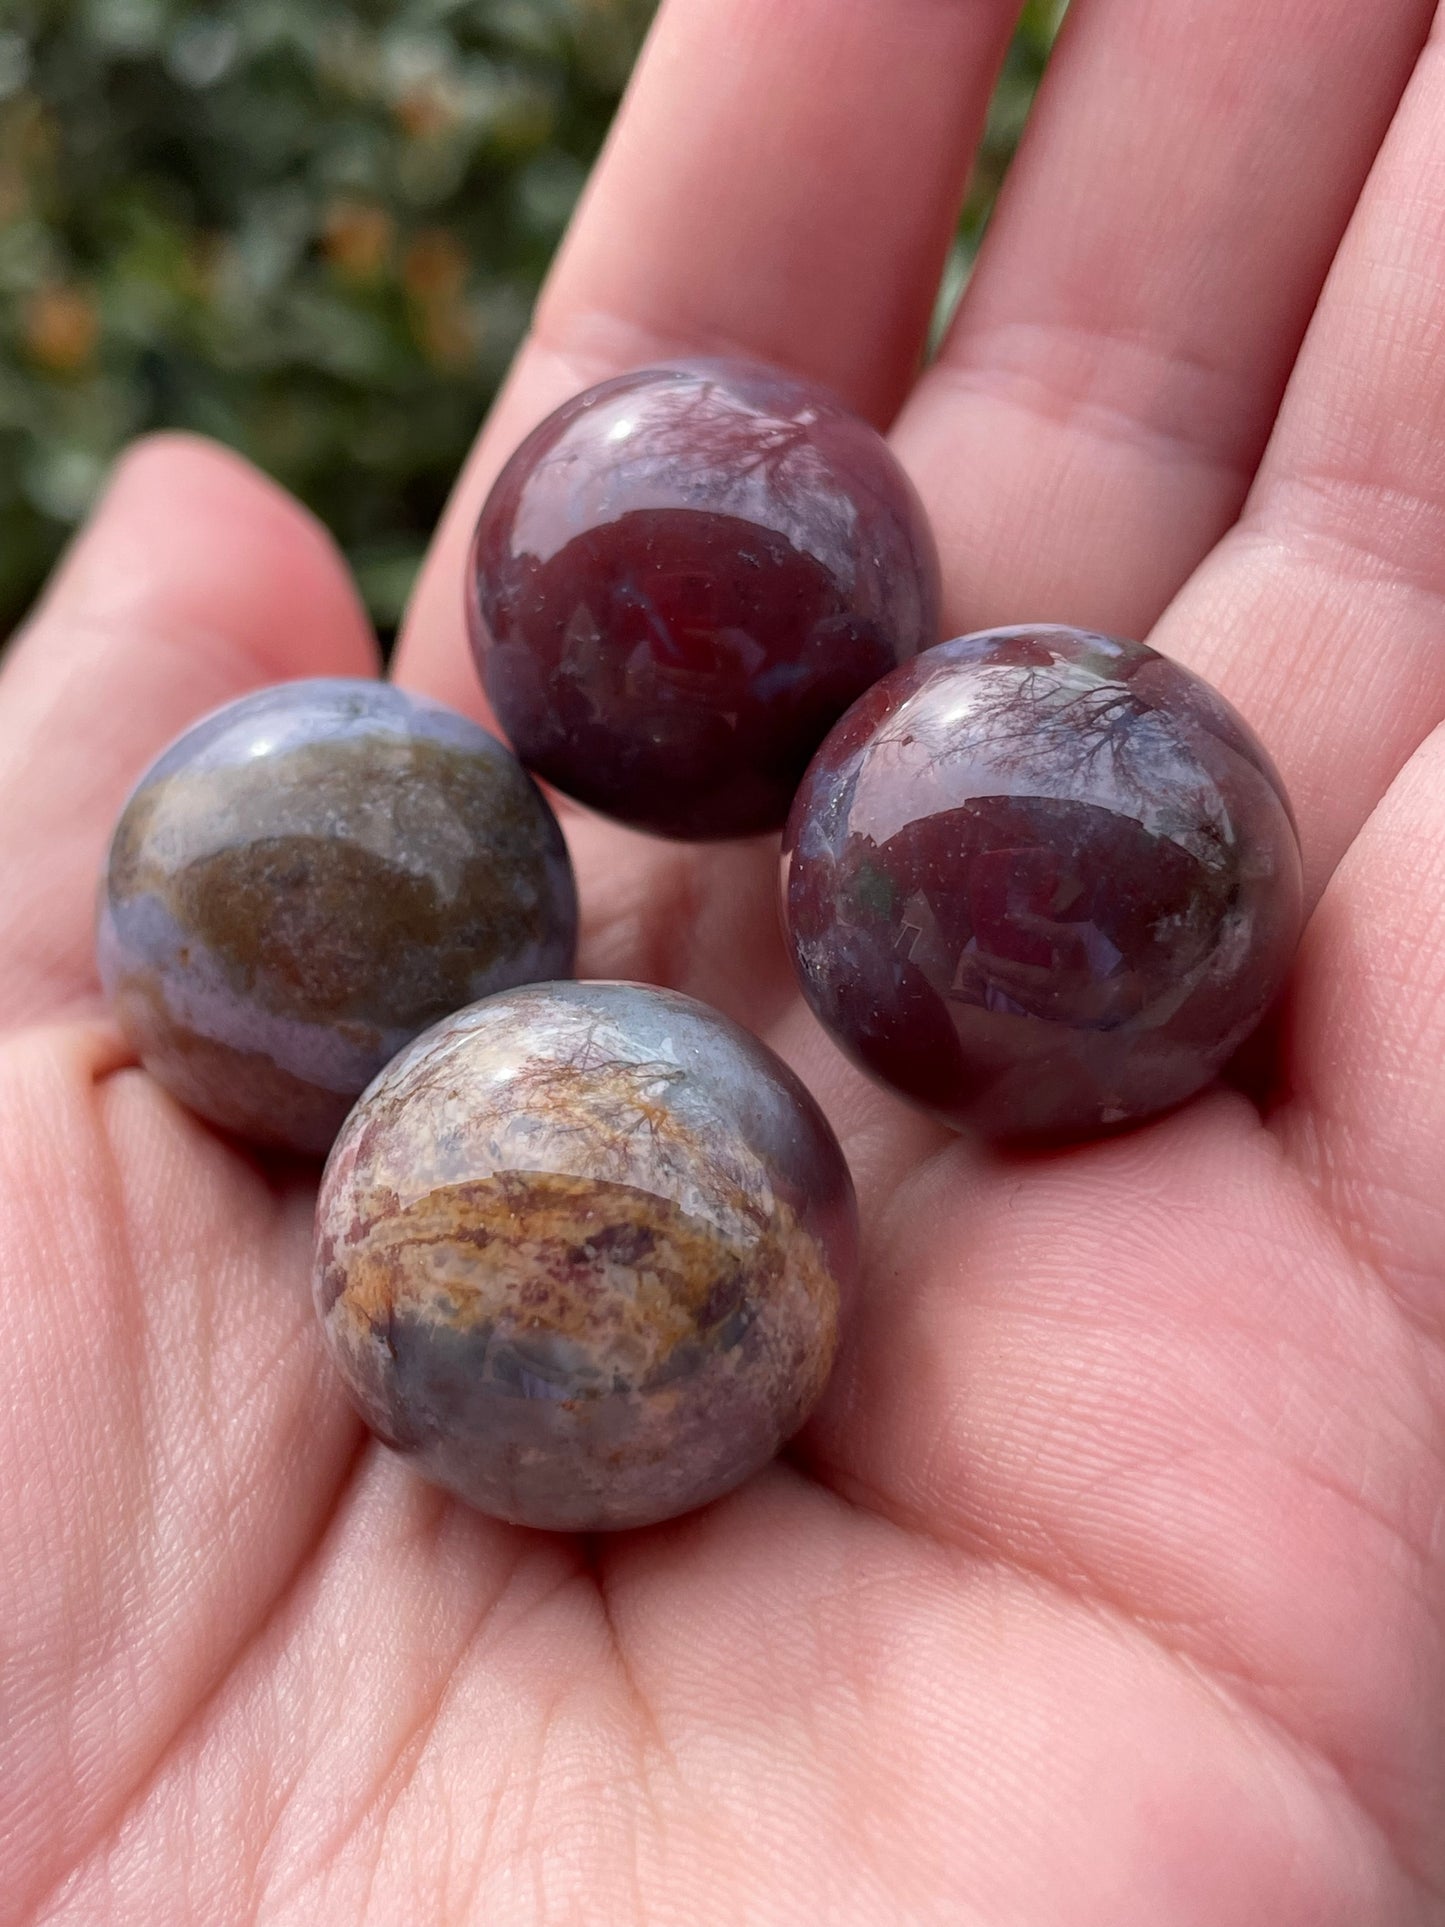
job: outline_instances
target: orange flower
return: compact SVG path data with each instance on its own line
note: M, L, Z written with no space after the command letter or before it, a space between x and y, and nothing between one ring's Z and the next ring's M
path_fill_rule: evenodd
M422 302L455 297L464 285L470 264L465 249L450 231L442 227L431 227L419 231L405 250L402 267L402 280L407 293Z
M37 363L56 373L76 373L91 361L99 339L100 323L94 296L82 288L57 284L40 289L29 299L24 316L24 338L28 352Z
M352 200L337 200L326 211L323 229L323 248L328 260L345 278L358 282L375 281L388 265L394 238L394 222L388 211L377 204Z

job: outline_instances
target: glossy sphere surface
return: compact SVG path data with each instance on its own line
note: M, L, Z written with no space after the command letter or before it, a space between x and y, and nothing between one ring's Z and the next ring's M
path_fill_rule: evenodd
M938 563L917 495L880 436L825 392L764 368L736 362L698 362L642 371L602 384L563 406L524 442L501 475L478 522L469 587L473 641L488 694L522 761L560 789L597 810L658 834L697 839L748 835L780 827L807 761L834 720L880 675L938 639Z
M824 1384L834 1352L839 1300L854 1271L856 1234L852 1185L838 1144L805 1089L763 1045L701 1004L640 985L544 984L500 995L444 1021L383 1073L348 1120L329 1161L318 1209L317 1304L329 1346L355 1401L373 1429L428 1477L497 1517L538 1528L592 1530L657 1522L720 1496L766 1462L803 1419Z
M111 847L99 929L100 970L120 1021L152 1075L200 1116L256 1142L313 1155L327 1150L349 1106L390 1056L440 1016L498 988L571 970L577 921L573 880L560 831L546 801L507 749L463 716L378 682L316 679L269 688L218 711L175 741L141 780L122 813Z
M1146 647L1065 628L995 631L947 643L894 673L860 701L824 743L799 792L784 846L785 915L795 962L812 1008L865 1069L949 1123L1004 1137L1068 1135L1144 1116L1189 1097L1220 1069L1269 1008L1289 967L1301 925L1301 867L1292 817L1278 776L1248 727L1209 686Z

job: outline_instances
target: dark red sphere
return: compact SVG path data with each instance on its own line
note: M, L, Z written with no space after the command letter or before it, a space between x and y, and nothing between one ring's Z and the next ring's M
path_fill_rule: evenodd
M809 758L835 720L871 683L938 637L937 553L918 497L880 435L824 391L761 366L721 361L680 363L609 380L565 404L522 444L496 482L476 529L468 586L472 640L490 701L522 761L552 785L596 810L657 834L697 840L751 835L780 827Z
M1281 780L1249 728L1211 687L1147 647L1065 627L991 631L944 644L882 679L831 732L806 774L787 826L783 907L795 963L811 1007L857 1061L894 1089L953 1125L1001 1137L1068 1136L1152 1114L1191 1096L1216 1074L1265 1014L1284 980L1301 931L1302 891L1298 841Z

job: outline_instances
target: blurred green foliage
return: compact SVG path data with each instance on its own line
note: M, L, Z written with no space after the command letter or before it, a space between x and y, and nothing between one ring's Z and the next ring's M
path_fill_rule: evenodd
M0 10L0 636L17 620L121 444L146 427L184 425L229 441L307 500L339 535L381 628L394 625L430 526L513 349L653 11L654 0L211 0L8 0ZM1036 84L1062 0L1031 0L1008 63L941 300L956 296Z

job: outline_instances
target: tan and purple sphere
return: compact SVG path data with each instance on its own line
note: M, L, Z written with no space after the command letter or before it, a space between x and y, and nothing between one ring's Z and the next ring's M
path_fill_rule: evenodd
M318 1208L315 1296L328 1347L357 1406L375 1432L426 1476L492 1516L531 1527L587 1531L658 1523L719 1497L764 1465L804 1420L825 1384L835 1351L840 1305L856 1271L856 1205L845 1158L819 1108L791 1072L758 1040L693 999L633 984L557 982L500 993L439 1023L380 1074L346 1122L327 1166Z

